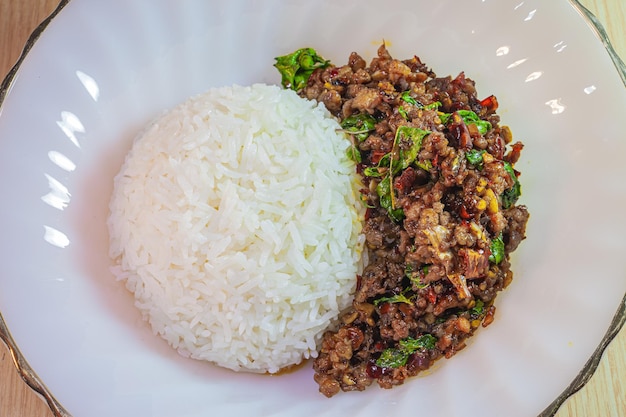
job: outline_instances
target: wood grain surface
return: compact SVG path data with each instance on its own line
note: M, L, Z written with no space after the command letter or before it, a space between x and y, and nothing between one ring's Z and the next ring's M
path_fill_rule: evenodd
M608 347L603 356L597 371L586 386L565 402L555 416L560 417L626 417L626 326ZM0 0L0 79L6 75L19 57L23 47L34 28L52 12L58 4L59 0ZM52 414L43 401L27 387L16 371L9 353L5 346L0 343L0 417L52 417ZM618 54L626 61L626 2L622 0L581 0L582 4L595 14L604 26Z

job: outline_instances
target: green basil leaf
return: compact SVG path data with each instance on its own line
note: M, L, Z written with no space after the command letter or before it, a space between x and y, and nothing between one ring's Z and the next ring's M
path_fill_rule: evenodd
M492 127L491 123L485 120L480 119L476 113L470 110L458 110L456 113L460 116L463 122L467 125L472 124L476 125L480 134L483 135L487 133ZM439 116L440 119L443 124L448 124L453 114L447 113L440 113Z
M399 149L399 169L401 170L405 169L415 161L421 148L423 139L432 132L430 131L408 126L401 126L397 128L394 143L400 143L408 140L411 144L408 150Z
M502 206L505 209L512 207L517 201L521 195L521 185L519 181L511 164L505 161L504 164L504 168L509 174L514 181L514 183L512 187L506 190L501 194Z
M469 163L475 167L480 170L482 170L483 166L483 155L484 155L486 151L484 150L471 149L465 153L466 158Z
M401 94L400 99L409 104L413 105L421 109L430 110L436 110L443 104L438 101L425 105L420 102L414 98L410 95L410 91L406 91Z
M421 336L416 339L410 338L404 339L399 342L400 346L405 349L412 353L418 350L431 350L435 348L437 340L438 339L434 336L428 333Z
M421 148L423 138L432 132L418 128L407 126L399 126L396 131L396 135L394 139L394 149L399 148L400 142L410 141L409 149L401 149L398 151L399 159L392 159L392 152L384 155L379 162L376 168L368 169L364 170L364 175L373 177L382 176L380 167L389 168L386 176L381 180L376 189L379 197L380 206L386 210L393 221L400 222L404 217L404 213L402 209L394 207L392 194L393 190L393 176L409 166L414 162Z
M357 163L361 163L362 162L362 158L361 154L359 150L356 146L352 145L346 149L346 154L347 158Z
M381 177L387 173L389 169L391 155L392 154L388 153L382 156L376 166L364 168L364 175L367 177Z
M417 101L417 100L410 96L410 92L408 91L406 91L401 94L401 99L407 103L420 107L423 107L422 104Z
M330 65L330 61L326 60L319 56L315 50L311 48L302 48L290 54L274 58L277 61L274 65L282 76L281 83L283 87L292 89L298 91L305 87L313 71L318 68L325 68Z
M342 121L341 126L348 133L352 134L361 142L365 140L369 136L370 132L375 130L375 126L377 121L373 116L366 113L361 113L359 114L355 114L348 117Z
M377 195L379 196L379 200L380 206L386 210L393 221L400 222L404 217L404 213L402 209L393 207L391 194L393 191L391 181L392 183L392 179L388 174L380 181L376 188Z
M482 300L478 299L479 300L476 300L475 306L469 311L470 315L470 318L473 320L477 319L484 314L484 303Z
M384 350L376 362L379 367L396 368L406 365L409 356L417 351L430 350L434 349L436 346L437 338L430 334L425 334L415 339L410 337L399 342L399 347L395 348L389 348Z
M517 177L514 170L514 169L510 162L504 161L503 164L505 170L511 177L514 181L517 181Z
M447 125L451 118L452 114L450 113L439 113L439 117L441 121L442 124Z
M519 182L516 182L513 187L504 191L501 195L502 203L502 207L505 209L512 207L517 201L521 195L521 186Z
M431 160L426 160L422 162L417 161L416 160L415 165L422 169L426 171L430 171L431 170L433 166Z
M381 177L384 175L385 171L381 172L380 167L368 167L364 169L363 174L367 177L371 177L376 178Z
M442 104L441 102L437 101L438 102L434 102L427 105L422 106L423 109L428 110L437 110Z
M472 124L476 125L480 134L483 135L487 133L492 127L491 123L487 121L480 119L476 113L472 111L468 110L458 110L457 112L461 117L466 125Z
M367 177L378 177L382 176L382 173L380 172L378 167L368 167L364 169L363 174Z
M406 120L408 120L408 114L406 110L401 106L399 107L398 108L398 113Z
M409 277L410 281L415 285L417 289L422 289L427 287L430 285L427 283L423 283L421 280L421 275L418 273L412 273Z
M492 263L498 264L504 259L505 251L505 246L503 241L502 232L499 236L493 239L490 245L490 249L491 253L489 257L489 261L494 262Z
M390 297L382 297L375 300L374 301L374 305L377 306L382 303L388 302L389 303L403 303L407 304L412 305L412 303L410 299L405 295L406 291L402 292L404 293L397 294Z
M429 265L423 265L420 271L413 271L413 265L409 263L405 268L405 276L409 278L410 281L414 284L417 289L422 289L427 287L430 285L427 283L422 283L421 278L428 274L429 269Z
M387 368L397 368L403 366L407 363L410 353L402 349L389 348L383 351L380 357L377 359L376 364L377 366Z

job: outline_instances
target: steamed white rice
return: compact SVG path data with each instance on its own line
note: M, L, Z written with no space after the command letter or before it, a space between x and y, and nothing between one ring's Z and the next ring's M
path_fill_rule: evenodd
M114 273L135 296L136 304L155 331L184 356L207 361L235 370L272 373L315 355L321 334L351 302L362 251L361 220L362 212L354 166L344 155L349 142L324 107L276 86L258 84L248 87L237 86L218 88L192 98L158 118L135 141L116 179L109 209L110 254L116 261Z

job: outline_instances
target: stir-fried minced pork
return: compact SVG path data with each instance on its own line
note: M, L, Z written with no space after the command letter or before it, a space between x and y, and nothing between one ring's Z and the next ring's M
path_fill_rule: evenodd
M329 397L342 391L363 390L375 381L383 388L390 388L428 368L440 357L449 358L465 347L466 340L480 327L492 322L495 311L494 300L498 292L512 282L509 255L525 237L525 228L529 215L525 206L515 204L520 194L519 173L513 168L523 147L520 142L512 143L512 134L506 126L500 126L496 97L478 98L474 82L462 73L455 77L440 78L416 57L401 61L392 58L383 44L369 65L356 53L352 53L344 66L327 65L314 70L299 93L304 97L320 101L337 117L353 142L350 153L363 177L362 199L368 207L364 226L369 262L360 276L351 308L342 315L340 328L325 333L318 358L314 362L315 379L322 393Z

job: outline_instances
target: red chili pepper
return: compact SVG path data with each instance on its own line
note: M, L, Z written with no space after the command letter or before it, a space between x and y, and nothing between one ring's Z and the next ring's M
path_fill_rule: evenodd
M426 297L427 299L430 304L435 304L437 300L437 295L432 287L429 287L427 293L426 292Z
M355 327L350 327L347 329L347 333L349 340L350 340L352 349L356 350L362 343L364 339L364 336L362 331Z
M493 322L496 309L494 305L490 306L486 313L482 323L482 327L486 327L492 323Z
M460 72L457 77L451 81L451 84L456 85L461 87L465 85L466 81L466 77L464 73L465 72Z
M504 141L501 136L497 136L494 141L493 146L489 147L488 151L497 159L503 159L506 145Z
M386 302L384 303L383 303L379 310L380 314L387 314L391 308L391 307L390 303Z
M410 316L412 312L411 310L411 306L405 303L400 303L398 306L398 310L403 313L404 316Z
M471 218L472 216L468 213L467 208L463 205L461 205L459 209L459 214L461 218L467 220Z
M401 175L394 180L394 188L398 190L401 193L405 193L412 186L415 181L417 177L417 172L411 167L409 167L403 171Z
M380 160L386 153L386 152L379 150L373 150L370 157L372 163L377 164Z
M451 124L449 128L450 132L456 139L458 143L458 147L462 149L471 149L473 145L470 133L466 124L462 121L459 123L455 123Z
M515 164L519 159L521 155L521 151L523 148L523 144L520 142L518 142L514 144L513 143L511 151L504 157L504 159L512 164Z
M491 112L495 112L496 111L498 107L498 103L497 98L493 95L490 96L480 101L480 103L483 107L487 108L487 110Z
M367 376L373 379L377 379L382 377L382 376L387 374L387 368L381 367L377 366L375 362L375 361L369 361L366 367L366 372Z

